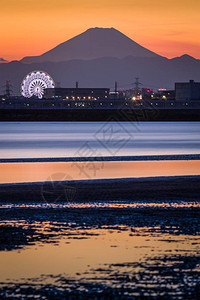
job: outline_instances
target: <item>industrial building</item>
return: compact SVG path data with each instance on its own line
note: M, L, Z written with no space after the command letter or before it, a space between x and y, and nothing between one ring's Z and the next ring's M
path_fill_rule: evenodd
M77 100L104 100L109 99L109 97L110 89L106 88L81 88L75 87L77 88L48 88L44 90L44 99L56 99Z
M190 80L189 82L183 83L175 83L175 96L176 100L200 100L200 82L194 82L194 80Z

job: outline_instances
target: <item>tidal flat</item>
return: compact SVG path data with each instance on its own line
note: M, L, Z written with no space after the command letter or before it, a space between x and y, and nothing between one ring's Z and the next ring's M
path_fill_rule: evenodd
M111 122L107 123L101 122L88 123L84 122L73 122L55 123L51 122L25 123L0 123L1 148L0 153L1 170L0 199L0 299L193 299L200 299L200 252L199 243L200 221L199 130L199 122L143 122L135 123ZM87 172L86 176L79 176L80 171ZM77 169L77 173L72 173L72 167Z
M149 201L118 200L102 201L66 201L44 202L30 201L24 202L9 201L1 202L0 209L0 263L1 267L0 278L0 298L13 299L124 299L199 299L200 291L200 260L199 233L200 205L198 199L192 200L192 193L189 199L175 199L176 192L171 199L153 201L150 196Z

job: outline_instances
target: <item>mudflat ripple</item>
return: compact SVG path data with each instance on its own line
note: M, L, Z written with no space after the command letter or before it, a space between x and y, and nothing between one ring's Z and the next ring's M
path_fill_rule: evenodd
M200 213L199 202L169 201L150 203L117 201L119 202L63 203L1 203L0 210L0 260L3 273L0 280L0 298L13 299L102 299L147 299L199 299L200 291L200 281L199 277L200 267L199 226ZM28 259L29 255L33 262L32 267L27 269L18 262ZM50 268L40 269L44 265L48 264ZM10 266L6 265L6 259L10 262ZM56 264L53 268L54 260Z

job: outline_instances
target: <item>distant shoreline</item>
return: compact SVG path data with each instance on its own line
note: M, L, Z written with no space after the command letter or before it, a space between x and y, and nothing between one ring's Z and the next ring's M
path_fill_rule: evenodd
M113 156L91 157L53 157L31 158L2 158L0 159L0 163L26 163L47 162L87 162L108 161L159 161L164 161L185 160L200 160L200 154L177 154L175 155L154 155L132 156Z
M119 122L152 122L150 121L159 122L165 122L169 121L178 122L189 122L200 121L200 108L176 109L177 108L164 109L152 106L151 108L123 109L116 108L110 109L89 109L82 108L72 109L68 108L64 109L54 109L50 108L36 109L32 108L28 109L21 109L9 108L5 109L1 108L0 111L0 122L9 122L13 121L22 122L34 122L40 121L47 122L45 121L53 122L58 121L56 122L72 121L81 122L85 121L90 122L97 122L99 121L110 122L114 121Z

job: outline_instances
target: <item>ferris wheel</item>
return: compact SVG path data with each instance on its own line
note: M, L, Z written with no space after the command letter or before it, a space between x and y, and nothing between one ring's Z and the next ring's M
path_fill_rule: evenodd
M30 97L35 96L39 98L40 99L42 98L44 93L44 89L49 88L54 88L55 86L54 80L52 78L48 73L41 71L33 71L26 75L21 84L21 95L27 98L32 98Z

